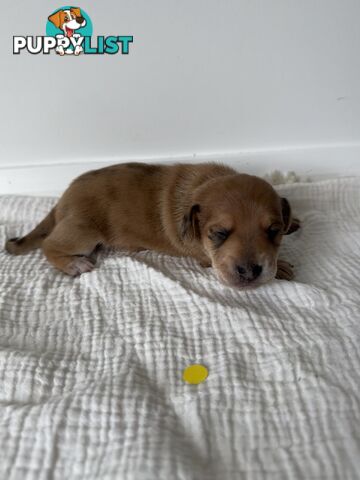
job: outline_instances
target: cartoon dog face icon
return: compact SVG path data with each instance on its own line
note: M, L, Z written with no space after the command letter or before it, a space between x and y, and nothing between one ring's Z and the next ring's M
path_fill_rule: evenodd
M49 21L53 23L56 27L63 31L65 36L70 38L74 35L74 31L86 25L86 21L82 15L80 8L76 8L72 7L72 8L65 10L60 10L48 17Z
M62 38L66 37L70 39L73 37L76 39L80 37L80 34L74 32L80 28L84 27L86 25L86 21L83 16L81 12L80 8L72 7L68 9L59 10L48 17L48 20L53 23L55 27L63 31L63 35L56 35L57 38ZM66 51L63 46L59 46L55 49L57 53L62 56L66 53L67 54L72 54L79 55L83 51L83 47L81 45L77 45L73 51L70 47Z

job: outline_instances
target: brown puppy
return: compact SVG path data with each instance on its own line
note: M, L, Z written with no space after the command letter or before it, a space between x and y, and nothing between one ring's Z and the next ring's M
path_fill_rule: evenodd
M179 165L167 166L130 163L91 171L78 177L65 192L53 210L34 230L24 237L9 240L6 244L6 251L15 254L22 254L41 246L49 262L62 271L73 276L92 270L96 261L94 254L99 244L134 251L149 249L172 255L193 257L204 266L213 266L220 280L225 284L237 287L255 286L267 282L275 277L289 279L293 276L290 263L278 260L278 251L282 236L296 230L300 222L292 220L289 202L277 194L270 184L260 178L239 173L228 167L217 164Z

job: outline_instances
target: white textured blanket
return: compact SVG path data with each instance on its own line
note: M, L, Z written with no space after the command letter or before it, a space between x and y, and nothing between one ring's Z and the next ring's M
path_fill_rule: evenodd
M34 480L111 479L122 480L333 479L346 480L360 477L360 179L340 180L278 187L288 197L303 222L303 229L285 239L282 256L296 266L296 282L277 281L256 290L244 292L221 286L210 269L203 269L189 259L177 259L148 252L131 255L120 253L102 255L97 270L75 279L60 274L47 263L39 251L23 257L12 257L3 251L5 238L27 232L48 210L55 200L26 197L0 197L0 480ZM193 386L182 383L182 369L195 361L208 366L210 376L202 385Z

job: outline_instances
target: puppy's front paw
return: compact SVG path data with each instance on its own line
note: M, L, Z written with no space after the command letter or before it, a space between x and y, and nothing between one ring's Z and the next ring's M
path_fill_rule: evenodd
M76 46L74 52L75 56L76 56L80 55L83 51L83 47L81 46Z
M89 272L93 270L95 266L95 260L89 257L83 256L75 256L66 266L63 271L67 274L71 276L77 276L82 274L83 273Z
M277 263L277 272L275 278L278 279L289 280L287 281L293 280L294 276L293 267L290 263L283 260L278 260Z

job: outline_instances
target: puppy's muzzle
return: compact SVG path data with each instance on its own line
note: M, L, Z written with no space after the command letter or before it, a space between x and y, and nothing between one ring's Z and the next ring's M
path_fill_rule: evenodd
M243 265L238 265L235 267L236 273L242 284L243 283L249 283L257 279L261 274L263 270L262 266L258 264L241 264Z

